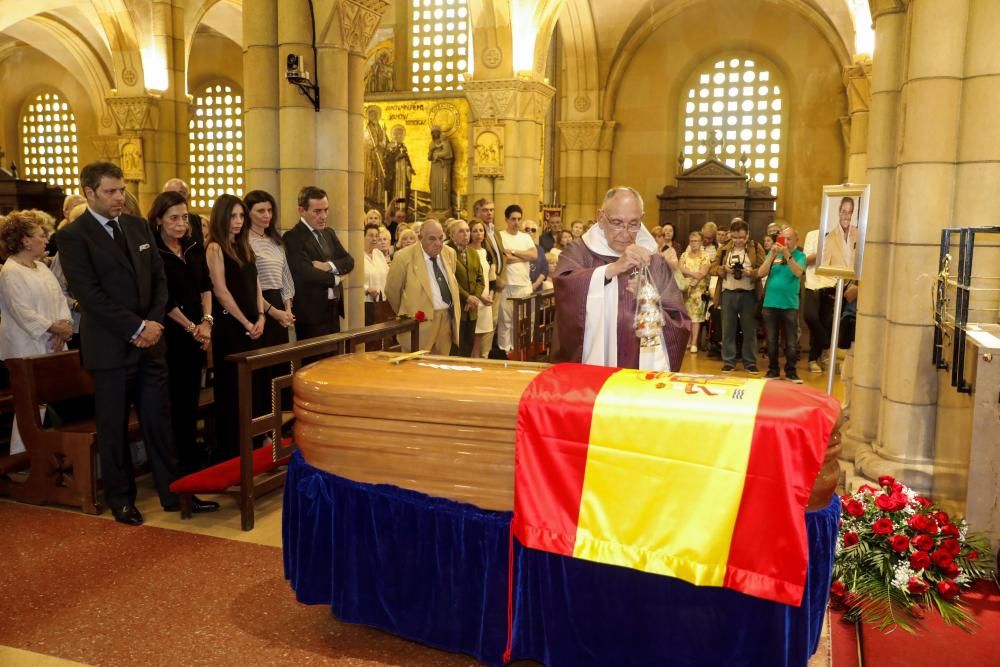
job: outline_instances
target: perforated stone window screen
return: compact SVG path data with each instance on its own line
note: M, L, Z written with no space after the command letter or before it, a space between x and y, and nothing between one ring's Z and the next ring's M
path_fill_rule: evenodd
M191 180L191 206L197 210L209 210L219 196L226 193L242 196L244 183L243 174L243 158L244 148L242 95L230 85L219 83L208 86L194 96L193 113L189 125L189 141Z
M23 177L29 180L44 181L62 188L67 194L79 192L79 179L78 144L76 119L68 103L56 92L39 93L28 105L21 116L21 148Z
M411 0L411 90L424 92L462 89L468 61L469 35L469 24L467 0Z
M685 170L712 156L714 145L721 146L720 160L730 167L739 169L741 157L745 155L747 172L754 186L770 186L773 195L777 196L780 179L785 130L781 83L776 79L774 67L753 56L732 56L724 58L714 58L698 70L682 94L680 115L682 119L681 136Z

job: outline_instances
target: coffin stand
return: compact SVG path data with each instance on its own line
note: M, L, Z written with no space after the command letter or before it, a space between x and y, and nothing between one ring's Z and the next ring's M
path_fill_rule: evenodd
M437 648L466 653L489 665L501 665L508 629L508 561L514 561L511 603L514 659L533 659L553 667L595 665L805 665L817 645L827 600L840 510L835 491L840 434L835 430L806 512L810 557L805 596L801 607L790 607L719 588L696 587L679 580L522 548L509 536L514 484L514 441L518 404L522 392L546 364L426 357L393 363L399 355L377 351L336 357L309 366L294 376L297 451L288 469L283 530L286 575L301 602L328 605L340 620L374 626Z

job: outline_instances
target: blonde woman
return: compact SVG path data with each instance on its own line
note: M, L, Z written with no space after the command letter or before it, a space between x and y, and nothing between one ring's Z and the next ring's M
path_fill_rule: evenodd
M685 305L692 322L692 326L689 352L694 353L698 352L698 340L701 323L706 320L708 299L704 298L708 290L708 274L711 263L706 252L702 249L702 238L700 233L696 231L689 234L689 246L682 254L678 261L679 269L687 279L688 285L685 294Z

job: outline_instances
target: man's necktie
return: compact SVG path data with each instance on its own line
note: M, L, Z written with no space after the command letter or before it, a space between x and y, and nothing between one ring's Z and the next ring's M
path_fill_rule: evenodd
M328 245L326 240L321 230L315 229L313 231L324 256L324 259L328 259L330 257L330 253Z
M119 225L119 221L116 219L109 220L109 226L112 231L112 236L118 246L124 255L131 263L131 258L128 251L128 246L126 238Z
M452 297L449 284L445 276L438 263L438 257L431 257L435 278L440 290L443 301L447 304L449 308L452 307Z

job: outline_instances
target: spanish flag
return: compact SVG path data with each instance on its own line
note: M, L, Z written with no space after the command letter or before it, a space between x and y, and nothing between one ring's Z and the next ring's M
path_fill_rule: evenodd
M521 397L517 426L513 535L526 547L678 578L696 585L727 587L746 594L796 606L801 603L808 560L804 512L839 413L839 403L824 394L786 382L629 370L565 363L541 372Z

